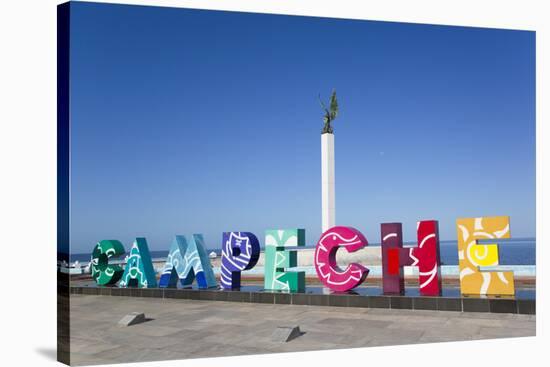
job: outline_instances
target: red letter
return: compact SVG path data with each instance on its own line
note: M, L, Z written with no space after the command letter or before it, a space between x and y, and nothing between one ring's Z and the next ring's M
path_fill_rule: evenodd
M386 294L404 294L404 287L403 266L417 266L419 271L419 290L421 295L426 296L436 296L441 295L441 284L438 227L438 222L432 220L418 222L417 227L417 235L418 247L403 248L402 235L402 227L401 223L383 223L381 227L382 249L383 281L383 292Z

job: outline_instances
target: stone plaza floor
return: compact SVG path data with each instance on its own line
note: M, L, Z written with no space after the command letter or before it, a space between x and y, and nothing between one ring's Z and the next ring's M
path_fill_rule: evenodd
M76 295L71 295L70 311L71 364L81 365L228 356L360 347L531 336L536 336L536 315L530 315L434 311L328 307L324 306L281 305L146 298ZM278 326L289 326L298 325L304 335L285 343L271 341L271 335ZM143 323L126 327L117 326L118 321L131 312L143 312L148 320Z

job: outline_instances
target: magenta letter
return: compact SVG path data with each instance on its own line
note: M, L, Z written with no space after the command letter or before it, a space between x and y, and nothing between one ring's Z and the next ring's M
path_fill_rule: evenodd
M319 242L317 243L314 258L315 268L319 279L325 286L335 291L348 291L360 285L365 279L368 274L369 269L361 265L354 263L349 264L345 270L340 269L336 262L336 252L340 247L344 247L350 253L354 252L368 245L366 238L357 230L351 227L336 226L329 229L321 235Z

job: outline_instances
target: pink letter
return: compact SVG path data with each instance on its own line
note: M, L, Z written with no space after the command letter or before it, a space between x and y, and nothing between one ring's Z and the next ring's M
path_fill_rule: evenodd
M367 239L357 230L351 227L337 226L329 229L321 235L319 242L317 243L314 258L315 268L319 279L325 286L333 290L342 292L350 290L356 287L362 283L368 275L369 269L361 265L354 263L349 264L345 270L340 269L336 262L336 252L340 247L344 247L350 253L354 252L368 245Z

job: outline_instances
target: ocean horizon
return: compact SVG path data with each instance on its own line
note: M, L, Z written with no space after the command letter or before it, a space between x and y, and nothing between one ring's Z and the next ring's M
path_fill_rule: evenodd
M499 247L499 265L536 265L536 238L515 238L513 239L500 239L497 241L485 240L479 242L481 243L498 243ZM456 240L447 240L445 241L440 241L440 254L442 265L458 265L458 253ZM71 262L78 261L82 263L90 262L91 252L89 253L79 253L71 254L70 259ZM164 250L150 250L152 259L165 258L168 253L168 249ZM207 249L207 253L215 252L219 257L221 253L221 247L214 249ZM405 242L403 247L408 247L417 246L416 242ZM372 243L368 247L379 247L380 243ZM301 248L314 248L316 245L310 245Z

